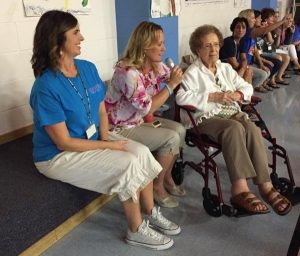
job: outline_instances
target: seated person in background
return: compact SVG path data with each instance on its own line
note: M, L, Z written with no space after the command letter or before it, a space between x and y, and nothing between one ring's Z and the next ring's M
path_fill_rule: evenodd
M295 45L296 50L298 59L300 58L300 29L299 22L300 24L300 19L297 21L292 21L292 23L290 27L286 29L284 44L288 44L291 43Z
M248 27L248 22L246 18L242 17L236 17L232 22L230 26L230 30L232 31L232 35L224 39L224 43L220 50L220 61L229 63L238 74L245 79L248 83L252 84L252 70L248 66L246 58L241 58L240 53L241 49L240 48L240 40L245 34Z
M239 13L239 17L243 17L247 18L249 24L249 28L246 33L246 34L242 40L246 40L244 41L249 44L254 42L252 40L257 39L255 38L261 37L265 35L279 27L283 24L288 22L290 15L286 15L281 21L278 21L272 24L268 24L265 26L255 27L255 21L256 23L255 17L254 10L250 9L245 9ZM279 79L275 82L283 84L288 84L288 82ZM278 72L278 76L282 79L283 72L282 74ZM284 66L285 63L283 59L282 69L287 67ZM248 52L248 56L250 59L251 55L251 52ZM286 59L286 57L281 57L285 59ZM263 20L263 14L262 16L261 14L262 18Z
M39 172L51 179L59 180L81 188L106 194L117 193L123 206L128 225L126 240L128 244L143 246L157 250L167 249L172 246L174 240L160 233L172 235L180 233L180 226L168 220L161 214L160 209L154 206L153 197L153 179L161 172L162 168L152 155L148 148L143 145L108 132L108 121L104 101L106 87L100 78L96 68L91 62L74 58L80 54L80 44L84 39L80 31L77 19L70 13L59 11L49 11L42 15L35 29L33 55L31 61L36 79L33 86L30 97L30 104L33 110L34 125L33 142L33 159ZM143 218L141 212L141 205L146 213L147 223ZM149 227L149 223L156 229L161 232L158 232Z
M276 53L278 53L283 57L281 58L286 58L285 54L289 56L289 61L294 65L294 69L296 73L300 70L300 66L298 60L297 53L295 47L293 44L283 45L284 36L285 32L285 28L289 27L291 24L292 20L290 16L285 23L283 23L282 27L277 29L272 32L272 37L267 37L268 42L273 45L274 45ZM263 21L270 25L276 23L275 12L272 8L263 8L261 12Z
M247 30L246 34L249 33L248 37L249 36L251 36L253 38L257 38L257 37L265 35L265 34L274 30L277 28L278 28L283 24L289 21L287 20L292 17L291 14L287 14L282 20L279 20L270 25L258 27L252 27L252 28ZM247 18L249 24L249 20L251 20L251 23L254 22L255 17L253 9L245 9L240 12L238 16Z
M295 22L295 28L294 32L292 36L292 43L295 45L297 53L298 59L300 58L300 18L299 20Z
M275 80L276 84L288 85L290 83L283 79L285 78L289 78L291 77L287 74L285 72L288 66L290 61L290 57L286 54L276 52L277 47L275 42L278 38L276 32L280 29L278 28L277 28L272 31L268 32L261 37L260 37L258 41L262 51L261 56L272 61L277 60L281 61L281 66L277 72ZM262 12L261 13L261 27L266 27L271 26L276 23L274 21L276 13L274 14L273 10L271 9L264 8ZM289 22L287 18L286 23Z
M241 13L240 12L239 17L243 17L247 19L248 23L248 28L245 35L244 36L241 40L240 42L241 46L241 51L240 55L242 59L246 59L247 61L248 67L252 69L253 73L253 75L252 84L255 89L255 91L264 93L268 91L266 87L266 85L267 79L270 73L270 71L261 61L261 67L258 67L254 62L254 56L259 59L259 56L256 45L256 38L255 38L251 36L251 32L254 27L255 23L255 18L254 11L251 9L248 10L244 12L246 13Z
M289 19L287 24L283 24L281 32L280 43L281 47L287 47L291 60L295 74L300 75L300 66L297 51L297 43L299 48L300 41L298 38L298 42L295 42L293 36L295 34L297 34L296 29L296 25L295 25L293 20ZM298 36L299 38L299 35L295 35Z
M282 63L278 58L270 56L263 56L263 50L262 50L265 43L263 38L257 37L256 41L256 45L257 51L255 57L256 55L254 62L260 67L263 65L267 67L270 71L269 80L268 78L267 84L263 87L269 89L267 90L272 90L272 88L280 88L280 86L276 84L275 77L282 65ZM254 10L255 17L256 21L254 27L261 27L262 25L261 12L257 10Z
M170 208L178 206L178 200L170 195L182 196L186 193L183 188L175 184L171 174L173 166L181 149L184 145L185 139L185 130L182 125L174 121L161 118L154 118L155 122L159 121L161 126L157 128L148 123L144 123L144 118L150 116L162 106L173 93L173 90L181 83L183 72L177 65L171 71L161 60L165 48L164 43L164 34L161 26L151 22L142 22L135 29L129 39L124 55L116 64L114 73L110 84L108 90L105 101L111 129L116 133L146 145L150 150L156 154L156 158L163 168L163 170L154 181L154 198L156 203L161 206ZM167 83L163 89L160 88L161 83Z
M276 191L271 183L268 171L268 160L260 129L241 110L238 103L243 100L249 101L253 92L253 87L238 75L228 63L222 63L219 59L219 51L223 41L222 34L216 27L209 25L205 25L197 28L192 34L189 41L191 52L198 57L193 64L186 70L182 83L185 86L180 87L176 95L176 101L178 105L187 105L192 106L197 110L193 115L199 131L221 145L223 154L225 160L231 183L231 203L237 208L252 214L261 214L269 212L267 205L251 192L247 184L247 179L252 179L259 189L260 194L265 201L272 207L277 214L284 215L288 213L292 207L290 201ZM188 128L192 128L192 124L187 114L182 110L181 115L182 123Z

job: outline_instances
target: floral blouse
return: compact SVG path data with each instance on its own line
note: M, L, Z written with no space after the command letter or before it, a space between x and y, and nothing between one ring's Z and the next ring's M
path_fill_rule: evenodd
M160 83L168 81L170 74L170 70L163 62L159 63L159 70L157 75L152 69L148 74L144 74L140 71L134 68L126 66L124 62L120 61L116 66L112 79L107 91L105 102L111 129L112 128L119 126L130 128L143 123L143 117L148 114L152 103L152 96L157 94L160 89Z

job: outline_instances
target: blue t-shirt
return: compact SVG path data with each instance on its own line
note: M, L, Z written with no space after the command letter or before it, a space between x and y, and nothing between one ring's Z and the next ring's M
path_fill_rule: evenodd
M75 63L77 67L78 73L77 77L69 78L70 82L61 72L55 72L49 69L45 70L34 82L30 97L30 104L33 111L34 130L33 139L33 158L34 162L50 160L56 155L61 152L48 135L44 127L62 122L65 122L68 130L71 137L76 138L86 138L86 130L90 125L90 121L88 117L88 112L90 108L92 122L96 127L96 132L90 140L96 140L100 138L99 129L99 105L104 99L106 91L106 87L100 78L95 65L87 61L75 59ZM88 102L85 88L86 88L90 104ZM72 83L75 86L79 93L72 87Z
M296 42L296 41L300 40L300 27L296 25L295 26L295 30L293 34L293 37L292 42Z
M256 44L256 40L253 38L251 36L252 29L251 28L247 30L245 35L244 36L240 41L241 53L246 53L247 63L248 64L250 65L253 64L254 60L254 53Z
M225 37L223 45L220 50L220 60L223 62L228 62L228 58L236 57L237 61L240 62L240 54L241 50L240 48L240 44L236 44L235 40L234 40L233 36L230 36L226 38Z

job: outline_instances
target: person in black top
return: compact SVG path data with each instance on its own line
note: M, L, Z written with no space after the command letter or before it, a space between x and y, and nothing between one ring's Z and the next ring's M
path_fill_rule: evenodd
M248 68L246 59L240 56L240 40L245 34L248 27L248 22L246 18L242 17L236 17L232 22L230 29L233 34L230 36L224 39L224 43L220 50L220 61L229 63L237 72L240 76L244 78L247 82L252 83L252 74L253 76L252 70Z

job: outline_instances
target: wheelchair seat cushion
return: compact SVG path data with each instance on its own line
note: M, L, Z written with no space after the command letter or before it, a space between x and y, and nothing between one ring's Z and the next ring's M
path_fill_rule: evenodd
M251 215L258 214L262 214L269 213L270 211L266 204L264 203L252 193L250 192L244 192L232 197L230 200L231 204L238 210L242 212L244 212ZM259 206L265 206L263 207L257 207Z

